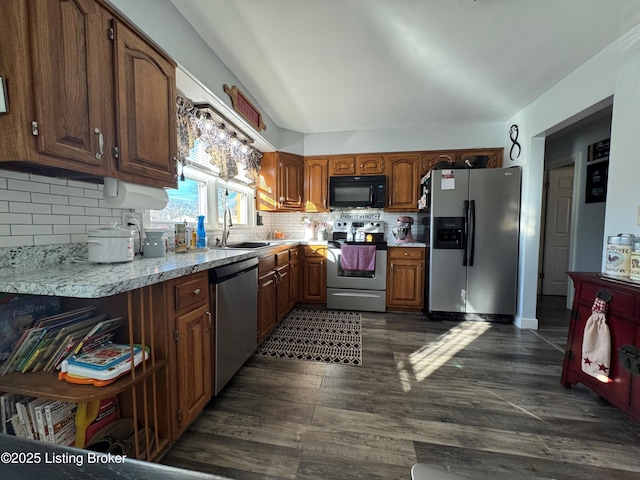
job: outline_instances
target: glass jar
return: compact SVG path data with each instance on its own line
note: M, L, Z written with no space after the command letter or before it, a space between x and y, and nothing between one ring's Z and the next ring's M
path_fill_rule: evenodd
M630 279L634 281L640 281L640 242L635 242L632 246L632 250L630 260Z

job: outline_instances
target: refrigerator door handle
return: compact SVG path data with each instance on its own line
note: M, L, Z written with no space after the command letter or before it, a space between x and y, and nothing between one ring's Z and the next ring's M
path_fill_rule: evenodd
M463 245L462 246L464 250L463 259L463 266L468 266L468 250L469 241L468 243L469 225L469 201L465 199L464 204L464 215L463 234L462 241Z
M473 266L474 259L475 245L475 228L476 224L475 219L475 200L470 200L470 232L469 236L470 240L469 257L469 266Z

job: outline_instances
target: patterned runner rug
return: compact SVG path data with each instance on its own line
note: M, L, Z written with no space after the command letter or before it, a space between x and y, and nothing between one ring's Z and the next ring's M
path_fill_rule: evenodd
M318 310L312 309L294 308L256 352L255 354L272 357L345 364L358 366L362 365L361 315L356 312Z

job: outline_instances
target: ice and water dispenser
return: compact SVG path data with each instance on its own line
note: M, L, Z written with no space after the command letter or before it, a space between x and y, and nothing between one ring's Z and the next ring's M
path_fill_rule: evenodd
M434 244L431 248L440 249L465 249L464 240L464 217L436 217L434 224L435 229L434 236Z

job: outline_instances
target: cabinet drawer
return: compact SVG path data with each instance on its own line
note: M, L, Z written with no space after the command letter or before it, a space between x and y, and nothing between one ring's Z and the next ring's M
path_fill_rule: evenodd
M278 267L289 263L289 250L286 250L276 253L275 258L276 266L279 266Z
M592 306L597 294L599 290L605 290L612 294L612 299L608 306L608 312L621 315L632 316L634 312L635 300L634 295L591 283L584 282L580 291L580 302L586 305Z
M208 301L208 276L207 272L201 272L188 277L188 280L182 281L175 285L175 305L176 311L179 311L189 307L197 306Z
M259 263L258 267L259 275L262 275L266 273L275 269L276 265L276 258L274 254L269 254L259 258Z
M326 257L327 250L327 246L323 245L305 245L303 248L303 255L306 257Z
M388 249L388 258L397 260L400 259L423 260L425 251L424 248L419 248L415 247L411 248L407 247L403 248L393 247Z

